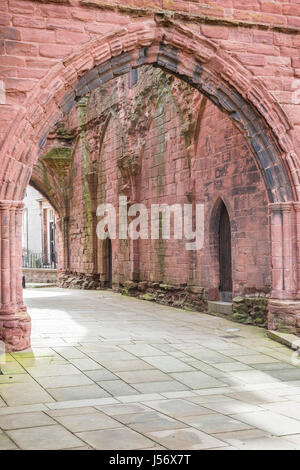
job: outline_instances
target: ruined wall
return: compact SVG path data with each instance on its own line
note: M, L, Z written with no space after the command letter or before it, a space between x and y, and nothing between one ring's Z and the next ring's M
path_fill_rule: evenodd
M27 284L30 283L55 284L57 281L57 270L55 269L27 268L23 268L23 275L25 276L25 280Z
M164 12L175 20L187 25L189 29L201 33L203 37L214 41L220 48L228 51L252 73L260 79L278 101L298 131L299 119L297 111L300 67L299 56L299 44L300 8L298 0L216 0L124 0L118 1L82 0L2 0L0 3L0 45L1 63L0 67L1 109L0 143L4 140L11 125L21 111L29 95L39 82L51 70L56 78L58 76L53 69L81 46L119 27L127 26L132 21L136 23L153 18L155 10L162 17ZM39 103L43 106L48 104L47 95L52 95L46 86L45 95ZM295 145L299 142L299 132L292 132Z
M233 282L233 295L268 296L271 282L269 224L266 194L263 181L254 158L243 136L226 115L220 112L214 105L188 86L157 69L145 67L136 75L126 75L100 88L79 102L76 109L71 112L64 124L74 138L68 179L69 249L70 256L68 269L60 275L61 285L92 288L105 285L104 246L95 236L97 220L96 209L101 202L112 203L117 209L119 194L127 195L129 203L140 202L150 208L151 204L172 204L205 203L205 227L204 248L199 251L186 251L186 240L138 240L112 240L113 287L118 290L147 299L189 308L205 309L207 299L219 299L219 274L217 244L218 204L223 200L230 215L232 236Z
M219 112L212 103L208 102L201 121L196 153L193 163L194 169L193 173L197 187L200 181L200 188L196 192L196 201L205 201L206 215L206 249L197 256L198 267L196 271L198 284L205 286L211 291L211 298L215 297L213 290L218 290L218 268L215 231L216 227L215 211L219 198L223 200L228 211L231 222L233 289L234 295L255 294L268 294L271 284L271 250L269 236L269 225L267 199L264 183L252 154L242 134L233 125L227 116Z

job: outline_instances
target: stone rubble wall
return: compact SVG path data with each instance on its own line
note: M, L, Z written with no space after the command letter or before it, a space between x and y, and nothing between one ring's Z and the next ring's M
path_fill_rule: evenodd
M235 321L240 323L253 325L267 328L268 320L268 307L269 299L266 297L246 297L238 296L233 299L232 314L231 319Z
M23 274L25 277L26 283L56 283L57 281L57 271L56 269L24 268L23 269Z

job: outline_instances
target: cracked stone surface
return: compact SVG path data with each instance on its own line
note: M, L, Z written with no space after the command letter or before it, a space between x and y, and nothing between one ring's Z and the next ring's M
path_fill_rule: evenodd
M0 395L0 450L29 449L188 449L300 449L300 369L291 350L265 337L265 330L251 326L237 325L227 320L199 313L188 312L119 295L109 291L87 291L47 288L25 290L25 299L33 322L32 349L1 356Z

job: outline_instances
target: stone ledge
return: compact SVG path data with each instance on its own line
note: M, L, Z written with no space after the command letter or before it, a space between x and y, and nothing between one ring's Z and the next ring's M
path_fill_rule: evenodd
M43 283L34 282L30 282L26 284L26 288L42 288L57 287L57 284L48 282L50 283L45 282Z
M294 350L296 350L300 349L300 338L297 336L293 334L289 333L284 333L272 330L268 330L266 333L267 337L290 348Z
M230 302L216 301L208 301L208 313L214 314L218 315L219 314L225 315L225 317L230 317L232 314L232 303Z
M268 331L277 331L280 333L295 335L296 339L300 333L300 300L293 300L269 299Z
M133 17L156 17L163 21L167 21L177 20L201 24L207 24L232 27L256 28L269 31L282 32L288 34L300 34L300 28L293 26L284 25L274 23L266 23L259 21L242 20L211 15L203 14L196 14L178 10L165 8L161 9L156 7L141 7L130 5L121 4L116 2L109 3L101 0L79 0L79 4L84 7L123 13L131 15ZM257 12L258 16L263 12Z
M57 273L57 269L43 268L23 268L23 272L25 273L32 272L49 273Z

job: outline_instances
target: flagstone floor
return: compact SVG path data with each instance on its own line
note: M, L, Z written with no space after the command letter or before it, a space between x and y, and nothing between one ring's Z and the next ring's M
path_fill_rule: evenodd
M264 330L250 326L239 325L217 317L175 309L105 291L86 291L51 288L25 289L25 300L32 318L32 349L25 352L2 356L0 382L0 449L115 449L120 450L155 449L300 449L300 372L298 356L287 348L266 338Z

